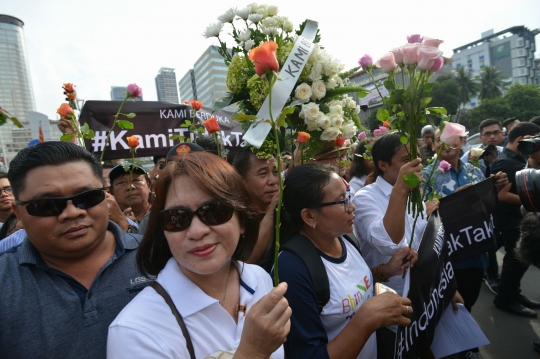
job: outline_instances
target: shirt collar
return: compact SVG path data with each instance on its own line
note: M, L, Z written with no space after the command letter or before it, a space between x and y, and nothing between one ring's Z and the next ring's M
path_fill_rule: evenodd
M388 197L390 196L393 188L394 187L390 184L385 180L384 180L382 176L377 176L377 178L375 182L378 187L380 188L384 195L385 195Z
M141 236L123 232L117 224L109 220L107 230L112 232L115 238L116 242L115 254L116 258L120 257L127 251L137 249ZM38 250L35 248L26 235L26 236L21 245L19 251L19 264L44 265L45 264Z
M175 258L171 257L166 264L165 268L159 273L157 281L162 285L169 294L178 310L184 318L198 312L207 307L214 305L219 305L219 301L209 296L186 276L181 270ZM240 303L247 303L253 295L258 285L257 277L253 271L245 270L244 263L233 261L241 275L240 280Z
M514 157L521 157L521 155L520 154L513 151L505 147L503 151L505 153L509 156Z

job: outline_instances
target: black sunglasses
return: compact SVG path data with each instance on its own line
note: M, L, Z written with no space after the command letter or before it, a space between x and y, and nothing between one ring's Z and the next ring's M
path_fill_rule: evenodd
M225 203L218 201L217 201L204 204L194 211L184 208L173 208L164 210L160 212L159 216L163 230L170 232L178 232L186 230L190 226L194 214L196 214L200 221L207 225L212 226L219 225L228 222L232 217L234 211L233 207Z
M80 209L87 209L95 206L102 202L105 198L105 192L106 188L97 188L88 191L82 192L73 196L67 197L46 198L42 199L23 201L22 202L17 200L16 203L20 205L27 205L26 209L29 215L42 217L53 216L57 216L63 212L67 205L67 201L72 201L73 205Z

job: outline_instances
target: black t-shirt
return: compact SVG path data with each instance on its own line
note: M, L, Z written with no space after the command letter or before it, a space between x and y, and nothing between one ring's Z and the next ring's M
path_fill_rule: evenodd
M526 167L526 162L520 154L516 153L506 147L498 156L491 166L491 173L495 174L500 171L507 174L508 180L511 184L510 192L517 195L517 188L515 182L515 174ZM502 202L498 202L497 207L502 228L505 229L517 229L522 218L520 209L521 205L514 205Z

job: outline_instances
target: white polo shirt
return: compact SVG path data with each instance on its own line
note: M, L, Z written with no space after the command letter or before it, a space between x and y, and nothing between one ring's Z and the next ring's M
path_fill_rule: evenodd
M152 287L147 287L124 308L109 327L107 350L107 358L189 358L185 339L174 316L162 297ZM170 295L178 311L182 315L192 340L196 358L203 358L220 350L229 351L236 350L239 345L245 320L244 314L239 312L237 324L227 311L219 305L219 301L205 294L200 288L184 275L175 259L171 258L156 279ZM260 267L240 262L235 262L240 273L240 304L247 306L247 310L273 288L270 276ZM282 345L276 352L272 354L272 358L285 358Z

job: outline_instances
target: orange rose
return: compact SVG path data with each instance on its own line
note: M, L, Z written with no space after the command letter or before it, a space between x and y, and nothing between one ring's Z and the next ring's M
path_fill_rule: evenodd
M220 131L220 127L216 117L212 117L203 122L203 124L208 132L208 133L212 133Z
M310 134L306 132L299 131L297 134L298 134L297 141L300 144L305 144L309 141L310 137Z
M64 83L62 87L66 93L71 93L75 92L74 87L72 83Z
M74 114L74 112L70 105L65 103L64 103L57 109L57 113L63 118L68 118L69 114Z
M266 71L266 69L277 72L279 71L279 64L276 55L276 51L278 47L277 43L273 41L269 41L263 43L257 47L250 50L248 56L249 60L253 61L255 66L255 70L258 76L262 76Z
M389 121L383 121L383 126L387 128L391 127L390 126L390 125Z
M129 136L128 138L127 136L128 146L131 148L137 148L139 144L139 140L137 136Z
M335 140L335 146L339 147L343 147L345 140L342 136L338 136Z
M70 101L75 101L76 97L76 92L72 92L74 93L66 93L67 100Z
M193 110L198 111L202 109L202 103L198 101L194 100L191 101L191 106Z

